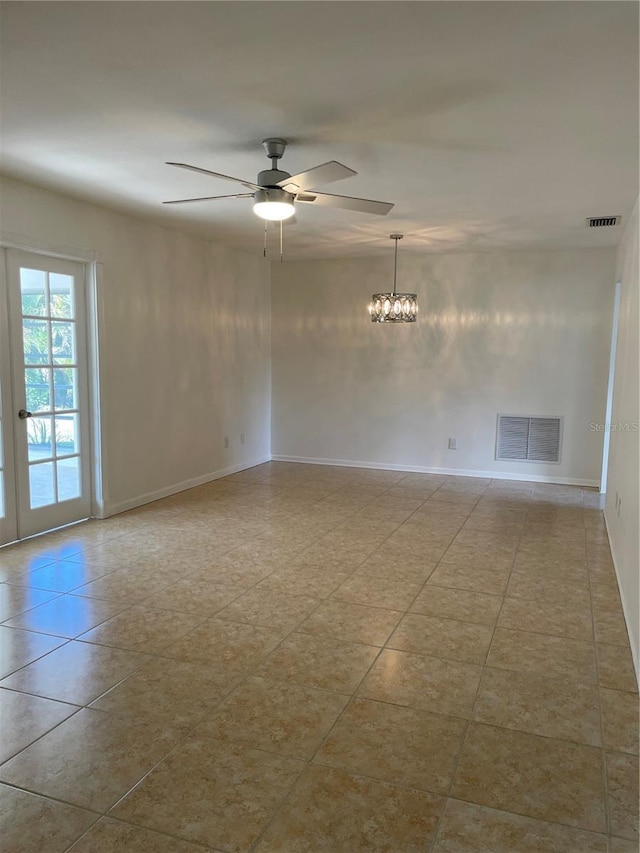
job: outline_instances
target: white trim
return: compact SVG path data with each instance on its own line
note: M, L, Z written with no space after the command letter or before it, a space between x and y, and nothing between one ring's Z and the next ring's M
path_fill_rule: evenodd
M630 629L631 621L628 617L629 607L625 599L623 592L623 587L613 546L613 540L605 511L603 514L609 542L609 546L616 576L617 584L620 596L624 618L629 640L637 683L640 684L640 650L636 645L637 641L632 634Z
M17 538L17 494L15 473L13 389L13 379L11 367L10 327L8 295L7 252L0 248L0 392L2 396L0 402L2 411L0 435L0 453L3 459L4 481L4 515L0 520L0 543L4 544Z
M102 318L104 314L102 307L102 285L103 265L93 262L86 264L87 362L91 432L91 516L99 518L105 517L104 472L107 472L105 443L103 439L104 431L104 419L101 401L102 376L101 372L100 345L102 338Z
M599 487L599 480L577 478L557 477L526 473L521 474L496 471L486 471L467 469L403 465L339 459L313 458L283 455L272 455L272 461L293 462L309 464L396 471L410 473L433 473L437 474L530 482L593 487Z
M17 249L35 254L42 254L67 260L78 261L85 263L96 261L96 251L72 246L50 243L44 240L10 231L0 230L0 246L4 248Z
M619 279L615 286L614 303L611 334L609 367L605 417L605 429L603 439L603 449L600 488L600 494L606 493L611 430L607 429L606 425L611 423L612 417L615 371L619 318L622 283Z
M250 462L242 463L212 472L156 490L119 503L113 503L108 500L104 502L104 513L97 518L105 518L172 495L224 477L271 461L269 456L264 456Z

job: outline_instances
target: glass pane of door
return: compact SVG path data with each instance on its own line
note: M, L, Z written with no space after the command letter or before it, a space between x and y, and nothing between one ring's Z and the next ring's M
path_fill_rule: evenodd
M34 509L76 498L79 494L80 462L80 446L74 395L68 393L72 371L77 371L76 354L75 284L73 276L19 266L22 314L24 381L26 393L26 408L31 413L27 425L27 441L29 474L30 508ZM57 395L53 393L53 379L54 365L58 382ZM60 468L60 459L64 455L65 465Z

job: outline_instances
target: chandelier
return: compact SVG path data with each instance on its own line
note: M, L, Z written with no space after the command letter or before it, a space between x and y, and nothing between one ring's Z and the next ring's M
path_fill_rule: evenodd
M393 290L389 293L383 293L373 294L369 308L372 322L383 323L405 323L416 322L418 309L416 293L396 293L397 264L398 242L403 238L403 234L391 234L389 238L395 241Z

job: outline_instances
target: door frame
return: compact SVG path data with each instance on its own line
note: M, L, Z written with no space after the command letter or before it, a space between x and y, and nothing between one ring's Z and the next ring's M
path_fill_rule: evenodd
M10 348L8 338L11 332L8 310L8 283L6 277L7 259L6 250L16 250L33 254L82 264L84 269L85 315L87 362L86 369L88 397L88 455L90 490L90 517L105 518L104 472L105 456L102 438L104 419L101 388L102 371L100 357L100 342L103 328L102 293L102 264L97 261L95 251L75 247L55 245L6 231L0 231L0 330L4 328L8 334L0 336L1 375L3 387L13 390L11 372L8 359ZM15 460L11 459L11 493L8 483L5 487L7 495L16 495L15 470ZM15 448L13 415L5 443ZM17 536L17 508L14 504L12 508L13 528Z
M615 371L620 308L622 281L617 280L615 285L610 344L609 366L607 388L605 411L601 469L600 487L599 492L604 495L607 490L608 469L611 428L611 419L613 407L613 398L615 379Z
M9 339L10 330L7 280L5 258L3 250L0 265L0 388L5 390L5 398L0 400L2 415L2 431L0 453L3 459L4 481L4 517L0 518L0 542L11 541L17 534L17 491L15 473L15 441L14 437L15 429L13 407L13 381L10 358L11 350Z

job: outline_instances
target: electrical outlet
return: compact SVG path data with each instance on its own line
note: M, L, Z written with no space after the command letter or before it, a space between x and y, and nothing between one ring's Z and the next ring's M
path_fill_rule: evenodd
M458 439L455 437L450 437L448 441L448 449L451 450L457 450L458 448Z
M246 434L242 433L240 435L240 441L243 446L245 443L245 435Z
M228 436L224 436L224 448L227 449L229 448L229 438Z

